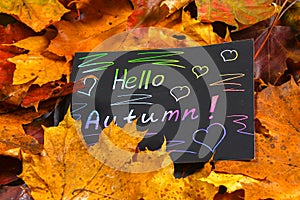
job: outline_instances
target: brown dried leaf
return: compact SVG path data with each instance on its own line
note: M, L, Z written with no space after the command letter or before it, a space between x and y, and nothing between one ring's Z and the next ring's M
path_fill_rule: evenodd
M27 93L30 87L35 80L35 78L27 83L22 84L18 85L11 85L3 86L1 90L0 91L0 101L4 101L7 103L18 106L20 105Z
M27 152L30 152L35 154L40 152L42 147L41 146L36 139L26 134L25 133L22 126L24 124L30 123L30 122L48 112L52 109L48 107L46 108L42 108L37 112L33 109L22 109L12 112L4 114L0 114L0 154L3 154L7 150L15 148L20 148Z
M295 63L300 61L300 43L296 40L295 36L290 27L284 26L275 26L272 31L270 36L259 55L258 56L255 61L256 68L255 73L256 78L261 78L267 83L276 84L279 78L284 74L285 70L287 70L287 66L286 62L288 58L292 59ZM266 36L268 32L268 28L255 40L255 49L258 50Z

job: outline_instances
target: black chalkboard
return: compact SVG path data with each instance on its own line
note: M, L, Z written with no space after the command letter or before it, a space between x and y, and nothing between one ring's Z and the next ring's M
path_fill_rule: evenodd
M214 160L248 160L254 158L254 122L253 71L253 40L246 40L209 46L169 49L163 49L122 52L96 52L76 53L71 77L71 81L83 80L85 88L75 92L72 96L71 112L74 119L82 121L82 133L87 144L92 145L97 142L101 130L114 120L117 125L122 127L127 123L137 119L137 129L143 131L147 130L147 134L138 147L142 150L146 148L152 150L159 149L166 137L167 149L175 163L186 163L207 161L213 156Z

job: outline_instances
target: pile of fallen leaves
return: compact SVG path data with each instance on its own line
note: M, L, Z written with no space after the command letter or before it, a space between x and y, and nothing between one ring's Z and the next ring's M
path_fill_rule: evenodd
M247 1L233 0L60 0L1 1L0 6L0 73L0 199L158 199L235 199L300 199L300 153L300 89L298 85L300 76L300 2L296 0L251 0ZM252 38L255 45L255 76L256 152L255 159L248 162L236 161L223 161L195 164L197 170L188 173L190 165L183 166L181 178L174 178L174 167L164 145L157 151L137 151L137 146L143 137L143 133L138 132L132 124L121 128L112 124L102 132L98 143L88 148L83 141L77 124L68 112L62 122L56 113L63 110L64 97L72 92L74 88L82 88L82 84L68 82L75 52L90 51L113 35L145 26L156 48L162 48L166 45L182 43L181 37L173 37L163 32L151 32L149 27L161 27L171 29L189 36L200 45L206 45ZM125 158L114 154L109 161L127 170L120 171L110 167L92 156L90 152L100 157L111 152L105 150L117 146L127 151ZM140 48L131 39L122 44L122 48ZM138 173L130 173L140 169L150 172ZM188 42L181 46L189 46Z

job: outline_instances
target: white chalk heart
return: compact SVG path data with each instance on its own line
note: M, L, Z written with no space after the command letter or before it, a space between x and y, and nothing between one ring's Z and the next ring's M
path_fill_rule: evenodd
M235 61L238 57L238 52L235 50L231 50L225 49L227 50L223 50L220 55L221 55L222 58L224 62L228 62Z
M209 68L206 66L194 66L192 69L193 75L194 73L197 79L205 75L209 72Z
M182 99L188 97L190 93L190 88L187 86L177 86L173 88L170 91L171 96L177 101L175 102L177 102Z
M83 79L83 83L85 87L85 88L84 89L86 90L82 91L79 91L77 92L82 94L90 97L93 89L96 86L97 82L97 78L91 77L87 77ZM87 86L89 86L90 84L90 87L86 87ZM87 84L87 80L89 80L88 82Z

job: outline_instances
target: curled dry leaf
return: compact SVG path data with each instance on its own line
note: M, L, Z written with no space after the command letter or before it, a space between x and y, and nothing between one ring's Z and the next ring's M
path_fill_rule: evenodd
M36 78L26 83L18 85L11 85L3 86L1 90L0 91L0 97L1 95L0 101L4 101L6 103L13 104L11 105L19 106L24 99L27 94L28 91L32 84L35 80Z
M49 99L52 98L58 97L65 96L72 93L74 91L78 91L76 90L81 89L84 87L81 82L73 83L66 83L66 81L63 81L63 77L62 79L56 81L52 81L45 84L41 86L37 85L32 85L26 95L22 101L21 106L26 108L31 106L35 106L36 110L41 101L44 101Z
M242 184L245 191L245 199L298 199L300 195L298 188L300 181L300 175L299 171L300 161L300 157L298 153L300 141L299 137L300 117L299 113L300 109L300 89L292 80L280 86L270 86L257 94L257 111L256 116L261 123L265 128L255 134L256 140L256 159L250 162L230 161L221 161L216 163L216 171L235 174L240 174L255 179L260 182L255 182L248 184Z
M37 32L42 30L48 25L53 22L60 20L61 16L68 11L58 0L54 0L50 1L46 0L22 0L24 1L16 0L10 1L0 1L0 12L14 15L18 17L21 21L30 27Z

